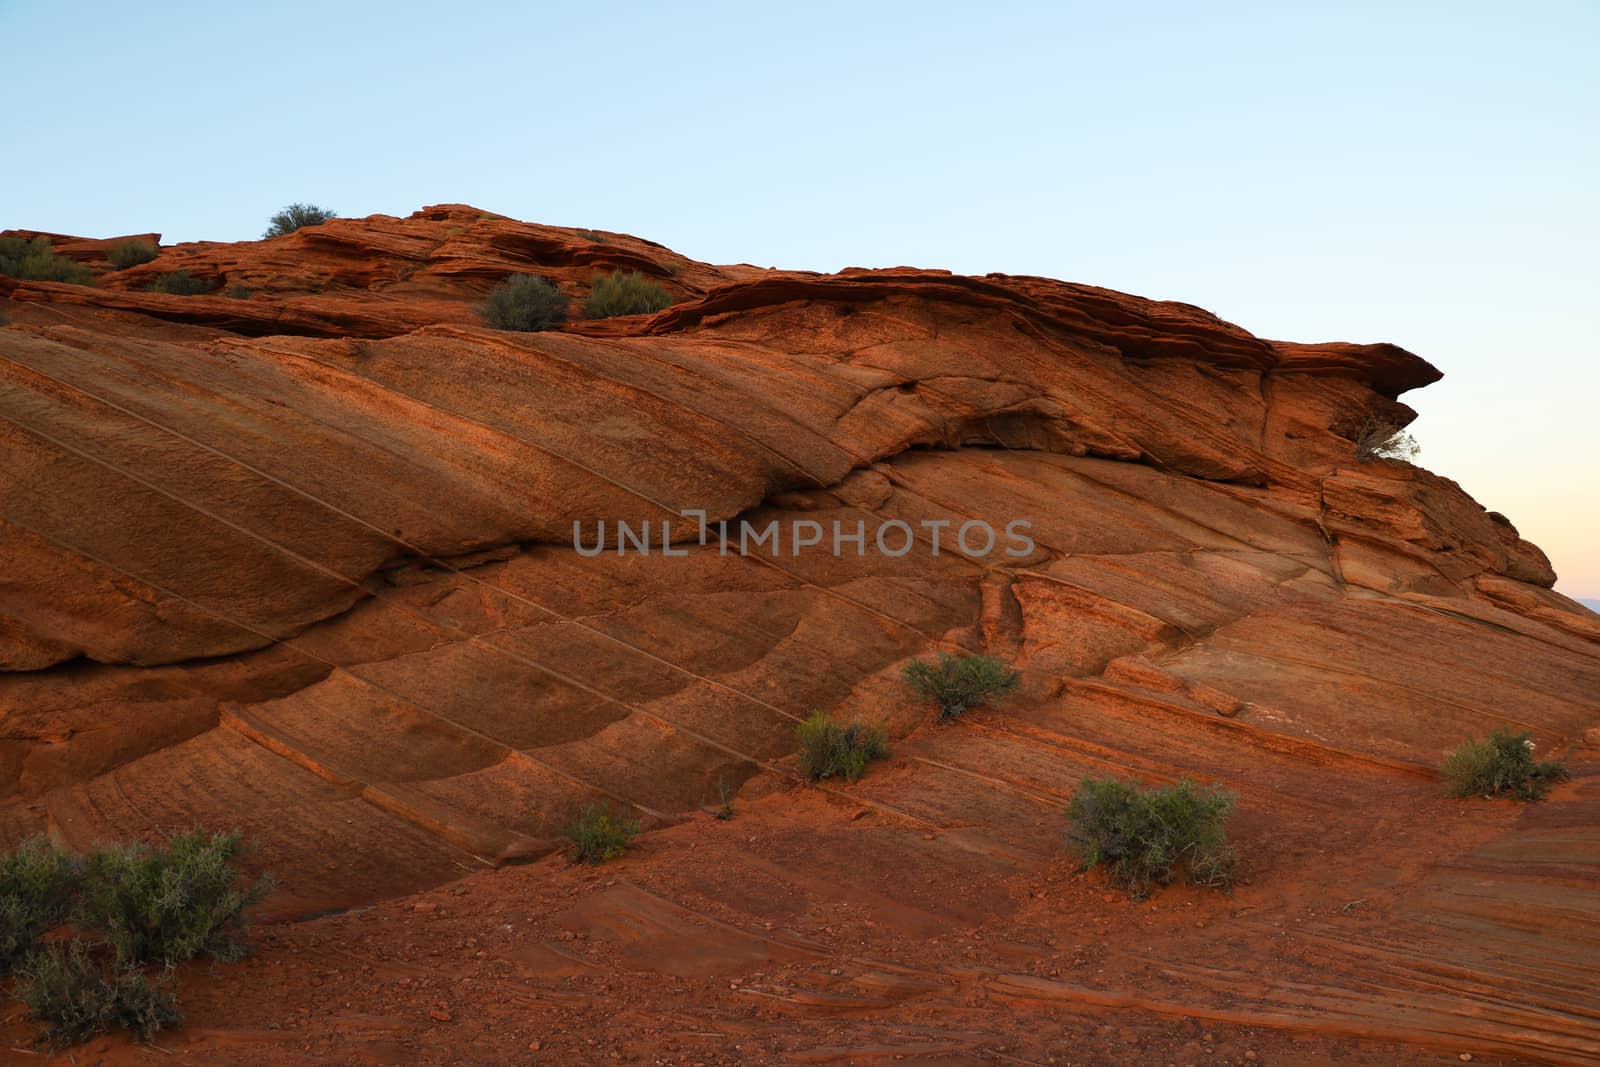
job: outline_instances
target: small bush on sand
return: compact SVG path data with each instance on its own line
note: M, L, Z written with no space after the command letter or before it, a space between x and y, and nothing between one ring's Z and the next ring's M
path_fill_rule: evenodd
M26 1006L28 1017L41 1024L40 1041L58 1048L116 1029L129 1030L148 1042L160 1031L182 1025L175 998L166 990L166 980L153 981L139 970L107 969L82 941L55 942L31 957L18 973L17 994Z
M1007 667L997 658L984 655L956 656L940 651L936 665L915 659L903 669L903 678L914 690L938 703L940 721L947 721L960 716L965 710L1012 691L1020 681L1020 673Z
M1123 780L1085 778L1067 808L1072 823L1066 839L1087 868L1105 865L1113 877L1137 899L1146 896L1152 884L1167 884L1180 866L1186 866L1191 882L1228 889L1236 858L1227 841L1225 824L1234 798L1218 787L1202 790L1186 779L1166 788L1147 788Z
M48 240L42 237L29 240L17 237L2 237L0 241L0 273L26 280L58 282L82 285L93 284L93 273L88 267L55 253Z
M158 247L150 241L134 238L117 241L108 249L107 258L115 269L122 270L154 260L159 253Z
M1570 774L1564 764L1557 761L1534 761L1534 745L1529 734L1515 734L1504 728L1498 728L1487 739L1471 739L1451 753L1444 764L1443 772L1451 783L1453 795L1460 797L1509 795L1527 801L1537 800L1543 797L1552 785L1568 779Z
M810 782L832 777L840 777L852 782L859 780L869 762L888 757L885 731L881 728L858 723L839 725L819 711L797 726L796 732L799 745L798 769Z
M167 295L188 296L207 294L212 290L211 284L193 276L187 270L180 270L159 275L148 287L148 291Z
M659 311L672 303L671 295L665 288L636 271L617 273L595 279L583 306L584 314L590 318L602 318Z
M82 868L77 859L40 835L25 840L13 851L0 856L0 974L9 971L33 951L40 937L67 918L81 881Z
M1356 451L1358 462L1370 462L1376 460L1395 460L1409 462L1420 453L1420 447L1412 435L1391 421L1380 419L1369 419L1362 426L1356 435Z
M627 851L630 841L639 831L639 823L611 815L604 805L596 804L585 808L576 823L566 829L565 834L571 843L569 858L576 863L598 864L623 856Z
M162 849L140 844L102 846L90 853L85 868L85 882L77 923L99 935L114 951L119 964L129 965L151 961L171 964L203 955L222 960L238 959L247 953L244 935L254 909L275 884L270 874L249 885L232 861L244 850L239 832L211 833L197 829L172 835Z
M528 332L547 330L565 321L570 300L559 288L544 278L533 275L514 275L490 292L478 311L486 323L495 329Z
M270 218L268 227L263 235L263 239L269 239L285 235L307 226L319 225L336 217L336 213L311 204L293 203L285 207Z
M239 300L248 300L253 294L253 290L249 287L241 283L236 283L227 289L227 297Z

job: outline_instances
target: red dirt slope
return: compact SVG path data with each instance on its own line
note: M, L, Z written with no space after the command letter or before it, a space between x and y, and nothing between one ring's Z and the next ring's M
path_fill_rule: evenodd
M1357 462L1352 437L1367 418L1410 419L1399 394L1438 379L1433 366L1395 346L1267 342L1200 310L1052 280L891 269L825 276L698 264L636 238L536 226L452 206L324 224L272 241L168 247L150 264L109 272L103 243L57 238L58 249L103 271L96 288L0 279L0 551L0 841L45 830L76 846L193 823L244 828L282 879L261 955L213 987L201 971L184 978L191 1027L172 1048L211 1063L802 1062L1252 1062L1491 1060L1600 1063L1595 961L1600 955L1600 620L1556 593L1545 556L1444 478L1400 462ZM1241 795L1234 831L1248 880L1232 897L1179 887L1134 906L1062 856L1063 807L1081 775L1112 772L1222 780ZM661 313L510 335L476 323L473 304L507 272L539 272L580 299L596 272L635 268L663 282L678 302ZM1533 808L1447 800L1433 768L1459 740L1506 723L1571 758L1576 779ZM906 660L939 647L994 651L1023 669L1019 693L952 726L934 726L897 679ZM794 723L815 709L889 723L895 755L855 787L801 788L789 757ZM742 557L699 542L682 509L759 527L922 531L904 557L813 549ZM650 828L637 855L597 871L566 869L558 830L596 798L629 810ZM601 522L652 523L654 551L585 556L573 548ZM1031 552L962 553L962 524L1030 522ZM155 275L179 268L216 284L219 296L175 297L142 291ZM720 781L737 791L734 821L709 819ZM160 1056L110 1042L113 1059ZM683 555L660 553L664 520Z

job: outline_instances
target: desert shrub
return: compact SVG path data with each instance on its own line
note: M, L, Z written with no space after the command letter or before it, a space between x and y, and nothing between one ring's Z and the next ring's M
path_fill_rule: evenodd
M40 936L66 919L81 881L82 869L77 859L42 836L26 839L13 851L0 856L0 973L6 972L23 960L34 948Z
M172 835L163 848L140 844L101 846L91 852L85 865L85 882L77 923L101 936L124 965L155 961L171 964L203 955L226 960L241 958L248 948L243 936L254 908L275 884L270 874L249 885L232 861L244 850L239 832L211 833L198 829Z
M245 300L249 299L253 294L253 290L249 287L241 283L242 284L235 284L227 290L227 296L232 299Z
M914 690L938 703L941 722L956 718L969 708L981 705L989 698L1003 695L1013 690L1021 680L1019 672L1009 669L997 658L984 655L956 656L940 651L936 665L915 659L903 669L904 679Z
M135 238L130 238L113 243L106 256L114 268L120 270L152 261L158 256L159 250L155 243Z
M47 239L42 237L29 240L17 237L0 237L0 273L26 280L60 282L83 285L93 284L93 274L89 268L55 252Z
M285 235L307 226L319 225L336 217L336 213L311 204L292 203L273 215L269 221L269 226L263 235L263 240Z
M1105 865L1113 877L1137 899L1146 895L1152 884L1167 884L1179 866L1186 866L1191 882L1228 889L1236 858L1227 841L1225 824L1234 798L1218 787L1202 790L1186 779L1166 788L1141 788L1137 783L1113 779L1085 778L1069 804L1068 815L1072 822L1066 838L1087 868Z
M166 989L166 980L154 981L138 970L106 968L82 941L55 942L31 957L18 973L17 994L26 1006L28 1017L41 1024L41 1041L59 1048L114 1029L127 1029L149 1042L160 1030L178 1027L182 1022L175 999Z
M1409 462L1420 453L1420 447L1413 437L1401 427L1390 421L1382 419L1368 419L1361 427L1355 438L1357 459L1362 463L1380 459L1396 460Z
M1553 784L1566 780L1571 776L1564 764L1557 761L1534 761L1534 744L1529 733L1515 734L1502 726L1485 739L1471 739L1449 754L1442 771L1451 783L1453 795L1461 797L1480 795L1492 796L1507 795L1529 801L1542 798Z
M796 732L799 745L798 769L810 782L832 777L840 777L852 782L860 779L868 763L888 756L885 731L881 728L858 723L839 725L819 711L797 726Z
M193 276L186 269L160 274L148 287L148 291L170 295L189 296L205 294L212 290L212 284Z
M577 821L564 832L570 843L569 856L572 862L598 864L624 855L632 838L639 832L639 823L611 815L603 805L596 804L585 808Z
M636 271L616 273L595 279L583 306L584 313L591 318L602 318L659 311L672 303L672 297L665 288Z
M565 321L569 299L559 288L544 278L534 275L513 275L490 292L479 310L484 320L495 329L529 332L546 330Z

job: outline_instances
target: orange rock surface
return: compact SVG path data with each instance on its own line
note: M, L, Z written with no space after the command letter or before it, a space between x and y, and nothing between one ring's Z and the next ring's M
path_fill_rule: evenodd
M194 823L243 828L282 879L262 953L215 991L191 975L189 1049L209 1062L487 1062L800 1062L902 1055L920 1062L1163 1062L1255 1052L1261 1061L1431 1062L1437 1054L1600 1063L1600 760L1600 617L1558 594L1544 554L1447 479L1400 461L1358 462L1353 438L1367 419L1410 421L1399 396L1440 374L1398 346L1266 341L1197 308L1045 279L898 269L816 274L697 264L640 238L531 225L451 204L398 218L339 219L270 241L167 246L153 262L113 272L102 242L50 236L100 274L94 288L0 278L0 772L0 842L46 830L74 846ZM1232 897L1177 886L1133 907L1062 854L1063 808L1084 773L1220 780L1240 794L1234 833L1247 878ZM666 311L523 334L489 330L474 306L507 273L540 273L580 301L596 274L625 268L656 278L676 300ZM1499 724L1528 731L1576 775L1541 806L1447 800L1435 769L1448 749ZM1023 671L1017 694L941 727L898 680L908 659L940 648L994 652ZM888 724L894 755L855 786L801 787L791 760L794 724L815 709ZM728 553L698 539L688 508L715 522L862 528L869 550ZM647 825L639 854L595 872L565 868L559 831L596 799ZM962 524L1027 522L1032 551L964 554L952 540ZM218 292L183 298L144 291L159 273L182 269ZM880 527L901 522L920 532L903 557L870 550ZM618 521L655 532L650 553L615 551ZM611 550L588 556L573 546L605 521ZM734 792L735 820L710 820L722 784Z

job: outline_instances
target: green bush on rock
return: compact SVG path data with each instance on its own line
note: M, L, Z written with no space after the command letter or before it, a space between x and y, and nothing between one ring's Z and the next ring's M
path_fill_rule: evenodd
M1502 726L1485 739L1470 739L1451 753L1444 764L1443 772L1450 781L1453 795L1460 797L1508 795L1526 801L1542 799L1552 785L1568 779L1570 774L1565 765L1557 761L1537 761L1533 758L1534 744L1529 734L1512 732Z
M859 780L869 762L888 757L885 729L859 723L837 724L824 713L819 711L797 726L796 731L799 747L798 769L809 781L817 781L831 777L839 777L852 782Z
M1179 867L1186 867L1190 880L1196 884L1229 889L1236 858L1227 840L1226 823L1234 798L1219 787L1203 789L1184 779L1166 788L1145 788L1134 782L1086 777L1073 797L1067 812L1072 824L1066 838L1087 868L1102 866L1137 899L1146 895L1153 884L1167 884Z
M636 271L630 271L597 278L593 281L590 292L583 305L584 314L590 318L602 318L656 312L671 305L671 294L662 286Z
M21 279L87 285L93 284L93 273L89 268L55 252L48 239L41 237L30 240L17 237L0 237L0 273Z
M302 228L322 224L336 217L336 213L312 204L294 203L286 206L270 218L268 227L263 235L263 239L269 239L286 235Z
M544 278L534 275L514 275L491 291L480 308L480 315L491 328L510 331L533 332L547 330L565 321L569 299L560 289Z
M938 706L940 720L945 721L959 717L966 709L984 704L989 698L1003 695L1013 690L1020 681L1020 673L1007 667L997 658L985 655L968 655L961 658L941 651L935 664L914 660L904 668L903 675L907 684L924 696L934 700Z

